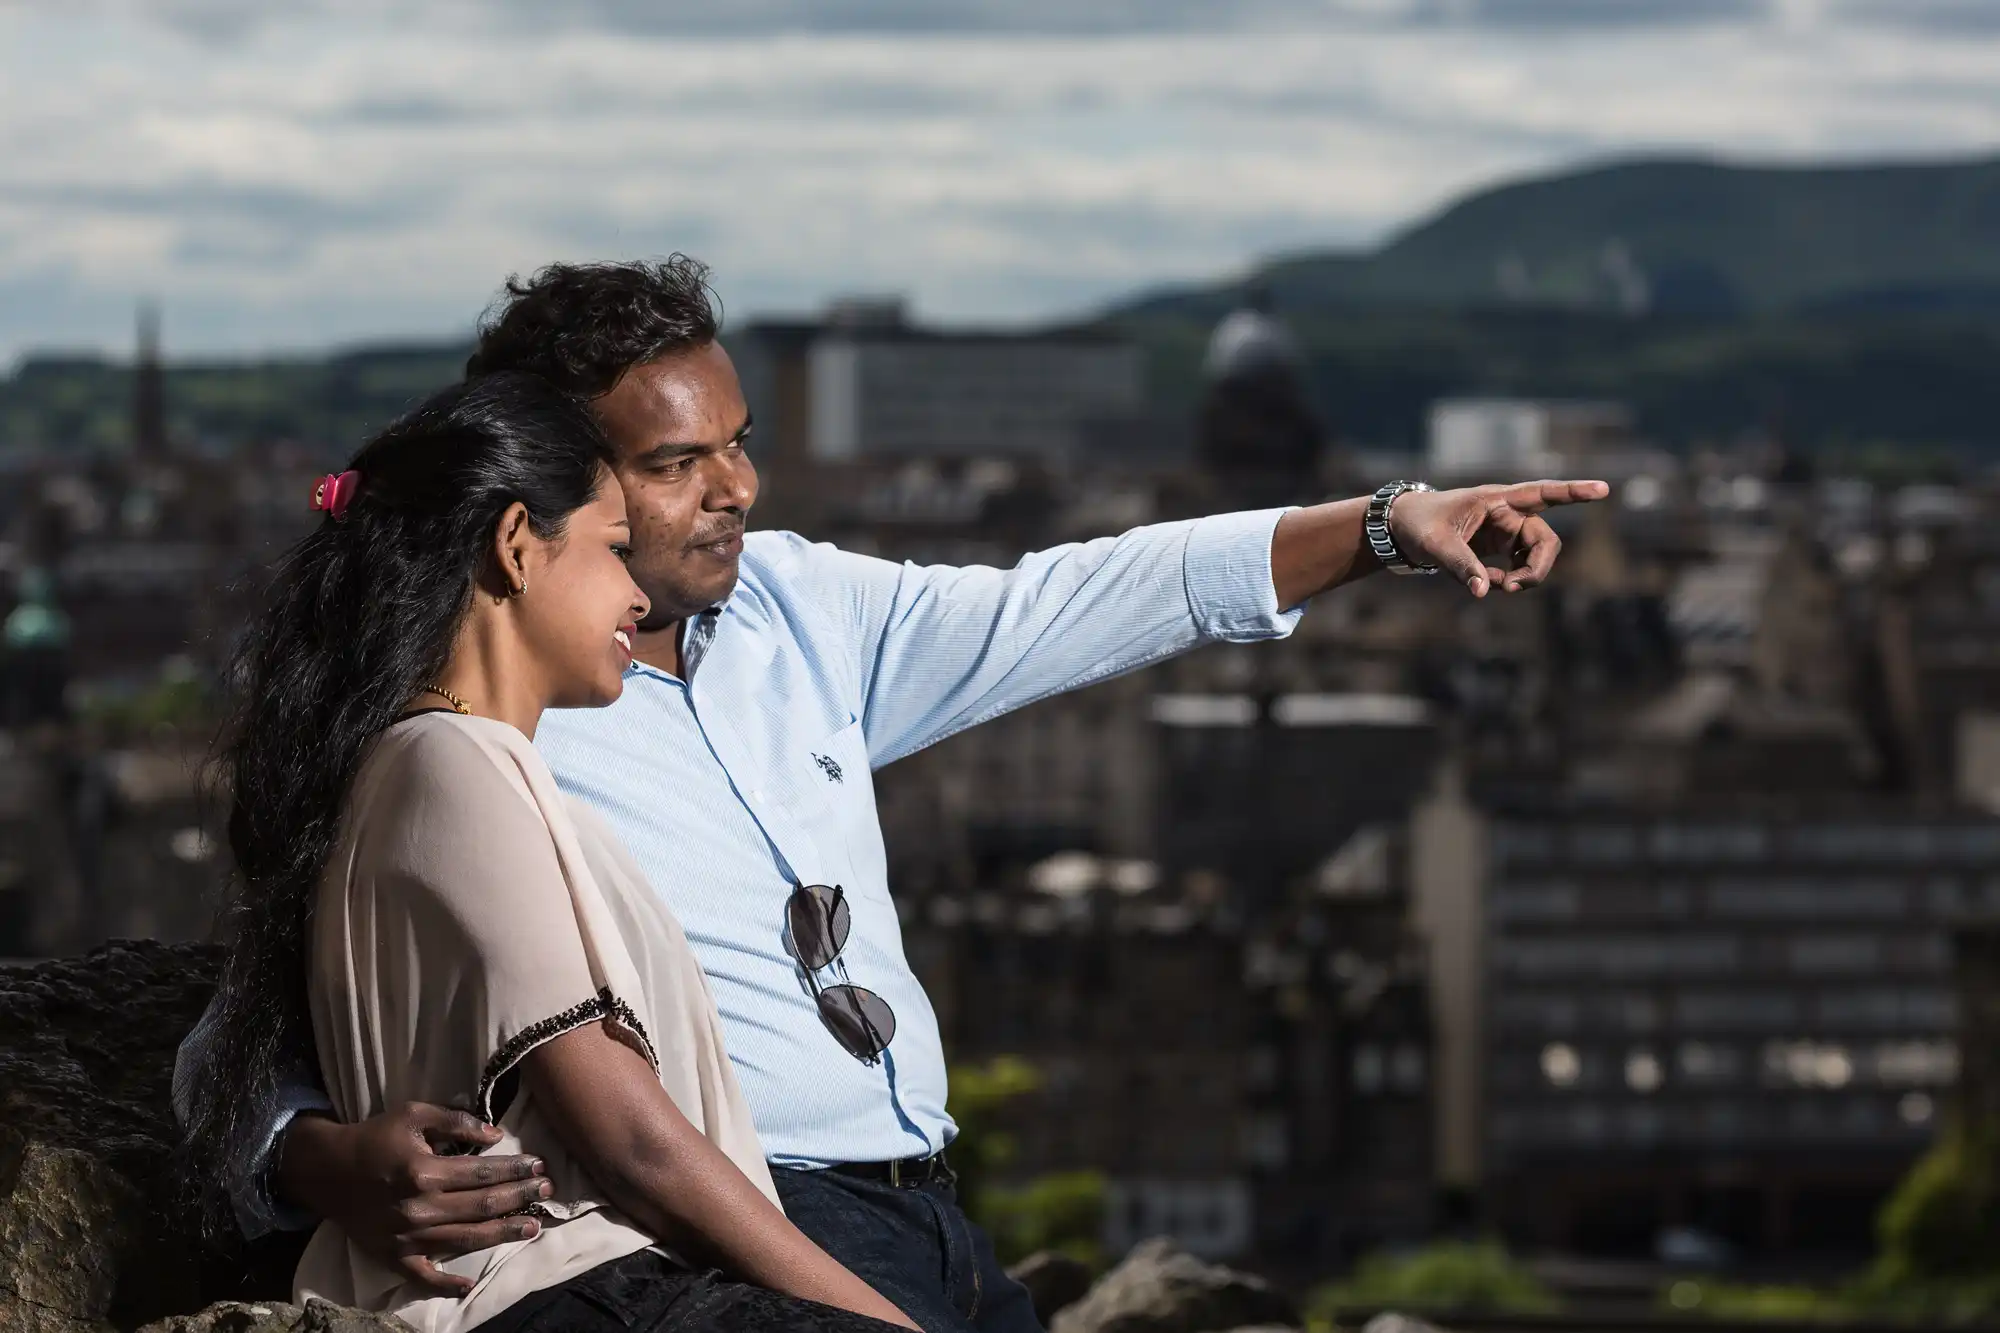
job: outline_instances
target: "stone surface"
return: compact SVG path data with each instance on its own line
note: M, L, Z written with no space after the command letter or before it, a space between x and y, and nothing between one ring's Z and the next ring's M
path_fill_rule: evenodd
M1362 1333L1444 1333L1437 1326L1420 1319L1399 1313L1385 1311L1374 1316L1363 1326Z
M315 1300L303 1306L273 1301L252 1303L232 1302L219 1303L195 1314L176 1316L145 1326L139 1333L410 1333L410 1326L390 1316L366 1313Z
M1102 1277L1082 1299L1055 1315L1050 1333L1222 1333L1264 1325L1298 1328L1303 1321L1296 1303L1255 1276L1205 1262L1178 1249L1169 1239L1157 1238L1138 1245L1123 1262Z
M1087 1293L1093 1282L1089 1266L1072 1256L1052 1251L1040 1251L1028 1257L1009 1270L1009 1274L1029 1291L1037 1317L1045 1329L1049 1327L1058 1312L1074 1304Z
M175 1189L171 1075L174 1051L209 999L219 954L213 946L114 941L80 958L0 967L0 1329L84 1333L126 1329L220 1299L286 1294L300 1238L282 1238L253 1252L202 1246L193 1217Z

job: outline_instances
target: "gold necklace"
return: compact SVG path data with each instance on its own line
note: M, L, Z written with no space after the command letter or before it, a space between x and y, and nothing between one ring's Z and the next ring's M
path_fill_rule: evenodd
M468 704L459 696L437 684L430 684L423 687L425 691L441 696L451 704L455 712L462 715L471 715L472 711Z

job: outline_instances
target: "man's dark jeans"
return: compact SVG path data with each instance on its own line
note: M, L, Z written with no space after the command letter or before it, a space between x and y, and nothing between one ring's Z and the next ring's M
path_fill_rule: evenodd
M896 1186L825 1171L807 1171L773 1167L773 1176L787 1215L807 1236L901 1309L929 1333L1042 1333L1029 1294L1001 1268L987 1236L963 1214L949 1185Z

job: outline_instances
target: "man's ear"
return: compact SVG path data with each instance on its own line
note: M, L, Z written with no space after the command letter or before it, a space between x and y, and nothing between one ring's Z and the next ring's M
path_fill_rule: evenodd
M496 591L503 595L516 595L526 588L530 549L536 540L524 505L517 500L505 510L496 523L492 550L500 586Z

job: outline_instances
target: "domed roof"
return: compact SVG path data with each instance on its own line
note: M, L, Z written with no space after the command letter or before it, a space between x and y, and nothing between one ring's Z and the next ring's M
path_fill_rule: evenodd
M1204 359L1203 370L1205 377L1212 381L1243 378L1276 370L1294 370L1302 364L1302 357L1296 343L1288 331L1265 311L1246 307L1232 311L1219 322L1212 333Z
M17 585L20 601L0 625L0 639L11 650L66 646L70 636L70 619L55 601L53 581L45 570L32 566L20 574Z

